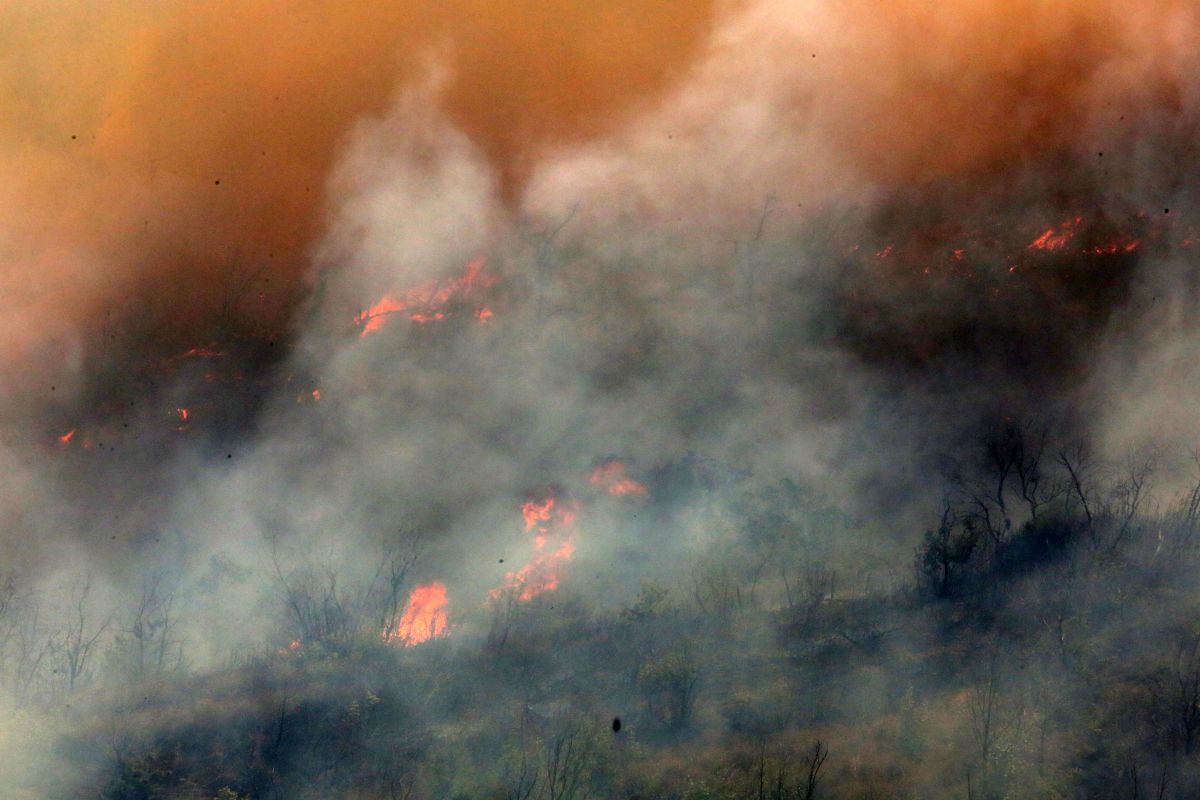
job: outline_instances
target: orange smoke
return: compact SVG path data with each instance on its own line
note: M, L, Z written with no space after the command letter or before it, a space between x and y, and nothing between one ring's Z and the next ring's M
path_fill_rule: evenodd
M435 582L415 588L411 593L406 608L397 620L394 630L385 633L384 638L387 642L408 647L445 635L447 628L447 616L448 598L446 586L440 582Z
M597 465L588 476L588 480L591 485L613 496L631 495L644 497L648 495L647 487L627 476L625 464L619 460L611 459Z
M678 0L668 4L629 0L601 3L455 0L434 4L412 0L329 4L268 0L32 4L0 0L0 113L7 122L0 133L0 206L7 228L0 240L0 291L7 299L6 325L0 332L10 348L36 344L29 331L49 316L65 332L92 315L129 306L160 339L199 327L219 308L255 328L276 329L297 300L308 247L321 230L328 173L357 120L384 111L401 86L422 78L431 54L447 64L449 79L442 99L446 112L492 161L505 194L512 197L540 151L610 129L683 71L709 28L714 0ZM128 301L131 293L154 299L153 306Z
M925 2L921 0L852 0L835 4L829 36L813 43L813 69L823 78L816 91L829 97L820 110L825 131L844 157L872 180L893 185L917 184L948 177L983 177L1053 162L1066 152L1095 151L1115 142L1105 131L1088 126L1118 122L1114 108L1128 113L1146 104L1177 104L1194 71L1194 49L1181 44L1196 33L1197 21L1193 5L1180 0L1101 0L1085 3L1048 3L1037 0Z

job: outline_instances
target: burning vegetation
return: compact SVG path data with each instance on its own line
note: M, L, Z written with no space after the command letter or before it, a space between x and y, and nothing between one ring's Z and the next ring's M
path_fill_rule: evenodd
M420 644L445 635L448 631L447 620L447 608L449 604L445 585L437 581L415 588L410 595L406 607L397 620L394 629L384 632L385 642L399 644L406 647Z
M0 90L15 127L0 139L8 223L0 240L6 301L0 392L0 800L474 800L864 800L1181 799L1200 797L1200 421L1200 268L1198 14L1184 2L815 2L538 4L452 0L436 8L400 1L324 10L256 0L217 9L167 0L134 8L0 10L0 38L17 69Z
M493 312L485 305L471 304L496 282L497 277L485 271L487 259L480 257L469 262L462 274L445 281L435 281L405 291L397 295L388 294L358 316L357 321L362 330L360 335L364 337L379 329L391 315L403 315L413 323L423 324L445 319L446 315L466 306L478 322L485 322L493 316Z

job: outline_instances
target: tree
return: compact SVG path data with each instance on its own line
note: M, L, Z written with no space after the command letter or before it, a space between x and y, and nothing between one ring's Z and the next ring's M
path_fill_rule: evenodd
M643 690L649 715L667 730L679 730L687 726L691 718L696 698L696 690L699 679L699 669L689 649L681 648L654 660L642 668L637 681Z
M138 601L128 611L116 644L123 649L127 667L136 678L161 675L176 669L182 664L182 643L173 635L178 621L173 614L175 597L174 592L165 590L162 584L162 572L144 579Z
M571 715L560 720L544 746L541 774L541 791L538 796L547 800L576 800L586 794L589 774L595 765L597 750L596 734L590 721L580 716Z
M758 250L763 236L767 220L773 211L778 199L773 193L766 196L757 220L753 234L747 241L734 241L735 263L738 274L741 279L743 299L746 315L751 325L756 321L755 306L758 272L761 266Z
M1200 732L1200 634L1189 634L1181 639L1178 644L1171 672L1174 713L1184 755L1190 755L1197 742L1197 737Z
M936 531L926 532L923 545L917 551L917 567L919 580L938 597L946 597L950 594L952 571L955 566L967 564L974 552L979 539L975 518L970 516L960 520L956 518L949 502L944 505L941 521Z
M795 771L789 770L788 758L776 758L773 766L767 758L765 745L760 748L757 766L757 775L756 800L815 800L820 782L822 770L829 754L828 748L818 738L807 751L796 757L798 767ZM770 774L774 766L774 776Z
M343 652L359 636L388 638L395 630L405 603L409 577L422 556L423 538L405 527L394 540L382 543L375 561L376 567L369 579L356 581L345 577L331 558L322 567L305 563L286 571L279 557L278 540L271 543L271 563L280 589L294 640L321 645Z
M91 589L90 575L69 590L70 601L63 626L50 645L49 652L59 666L54 672L64 675L66 693L73 693L79 682L87 673L96 644L109 625L110 618L95 626L88 624L88 599Z

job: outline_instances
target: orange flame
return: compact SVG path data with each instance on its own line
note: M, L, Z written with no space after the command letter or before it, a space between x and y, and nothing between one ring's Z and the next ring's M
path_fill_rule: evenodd
M1049 228L1031 242L1026 248L1033 250L1056 251L1063 248L1075 237L1083 223L1083 218L1078 216L1063 222L1057 229L1053 227Z
M525 531L531 530L540 522L549 522L556 500L552 493L540 502L532 500L525 502L522 506L522 513L525 523Z
M1091 252L1097 255L1115 255L1121 253L1131 253L1136 251L1140 246L1140 242L1136 240L1131 241L1115 242L1110 242L1094 247Z
M388 294L358 316L356 322L363 327L360 335L364 337L380 328L388 316L406 312L410 321L422 324L444 319L446 315L445 308L452 300L463 297L475 290L488 288L496 282L496 277L485 272L486 259L481 256L469 262L462 274L445 282L435 281L404 291L398 295ZM483 321L493 313L485 308L475 312L477 318Z
M533 499L526 501L521 508L526 531L536 530L534 537L534 557L518 571L506 573L504 586L491 592L491 599L496 600L506 592L513 592L521 602L528 601L541 594L556 589L560 581L560 573L564 565L570 561L575 549L574 532L577 509L573 504L559 503L553 490L549 490L541 500ZM552 538L560 540L557 546L552 549L547 548Z
M536 555L532 560L518 571L507 573L505 589L516 592L519 600L523 602L528 601L543 593L557 589L560 581L560 573L562 566L570 560L574 551L574 542L570 540L564 541L551 553L542 552L546 541L542 539L535 547ZM501 595L504 589L491 592L493 599Z
M181 421L187 421L189 418L189 410L184 407L180 407L176 409L177 415Z
M210 358L223 357L224 353L212 345L199 345L193 347L181 354L180 358Z
M643 497L648 496L648 490L645 485L628 477L626 473L626 467L624 463L614 458L601 463L594 468L589 475L588 480L591 485L614 496L632 495Z
M385 632L383 639L387 642L408 647L445 635L447 628L447 615L448 599L446 586L440 582L435 582L415 588L411 593L406 608L396 621L395 630Z
M59 442L64 445L69 444L75 436L77 429L73 428L64 434L58 437Z

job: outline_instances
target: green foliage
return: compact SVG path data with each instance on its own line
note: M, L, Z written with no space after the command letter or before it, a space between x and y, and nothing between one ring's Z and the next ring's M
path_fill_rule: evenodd
M954 568L967 564L970 560L980 539L980 533L973 518L968 517L957 523L947 513L936 531L928 531L917 553L917 564L918 574L924 587L938 597L947 597L952 591L952 572Z
M622 612L622 618L634 622L652 619L660 613L669 594L669 589L649 582L644 582L634 603Z
M649 716L665 730L676 731L687 726L693 713L699 676L699 669L690 649L685 647L672 651L645 664L639 673L639 685L642 690Z

